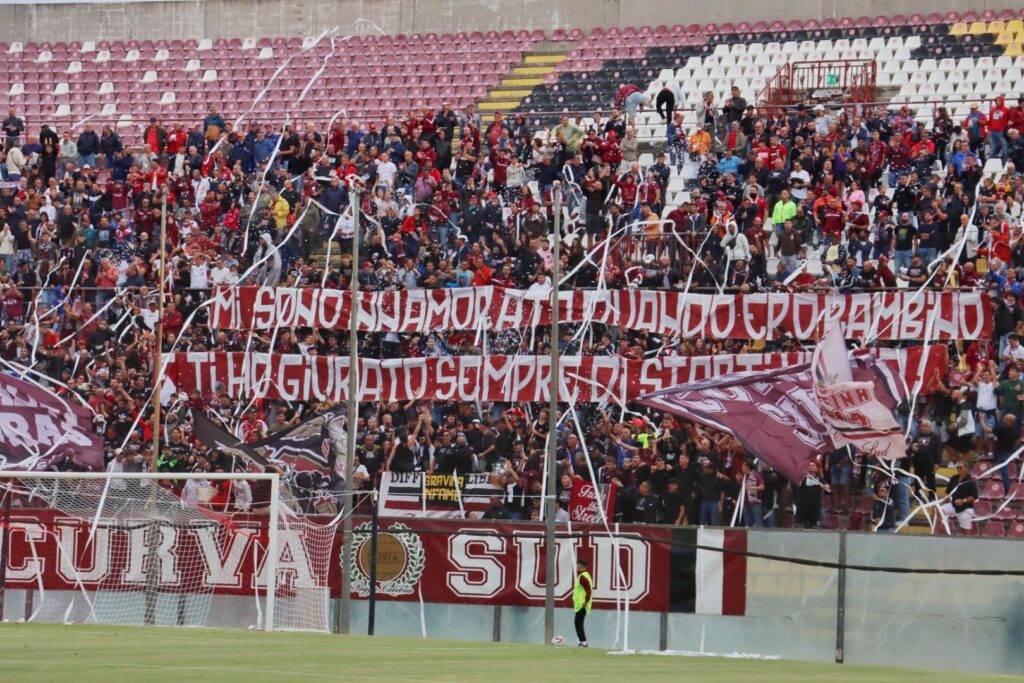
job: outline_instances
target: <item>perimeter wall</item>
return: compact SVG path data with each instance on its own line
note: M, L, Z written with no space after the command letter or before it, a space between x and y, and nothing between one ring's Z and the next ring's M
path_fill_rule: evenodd
M993 0L760 0L756 1L730 0L710 4L688 0L295 0L141 0L134 2L109 2L98 0L66 4L49 0L0 0L4 21L0 22L0 41L59 41L288 36L316 35L326 28L341 26L340 34L352 33L356 18L372 21L388 34L531 29L580 28L721 22L785 20L868 15L882 15L1015 8L1023 4Z

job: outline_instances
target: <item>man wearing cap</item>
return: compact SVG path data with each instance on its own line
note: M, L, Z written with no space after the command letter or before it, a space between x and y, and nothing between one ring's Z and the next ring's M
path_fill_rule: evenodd
M814 107L815 116L814 123L816 133L825 136L829 134L829 128L835 120L832 116L827 113L826 109L823 105L819 104Z

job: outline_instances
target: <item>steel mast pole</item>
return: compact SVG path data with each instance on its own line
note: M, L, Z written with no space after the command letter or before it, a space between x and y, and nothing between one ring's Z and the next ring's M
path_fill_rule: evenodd
M550 346L551 358L549 424L546 461L546 498L543 502L545 515L545 642L550 644L554 636L554 587L557 551L555 537L555 530L557 467L557 451L558 401L560 381L559 326L559 294L561 226L561 185L557 180L553 186L553 200L554 220L552 253L553 257L551 292L551 311Z
M360 188L353 182L352 196L353 220L352 255L350 293L349 350L347 447L345 457L344 504L341 581L341 598L338 604L337 621L338 634L350 634L351 608L350 568L352 564L353 546L353 514L354 503L353 486L354 456L356 444L356 428L358 408L358 293L359 257L361 234L359 223L360 207Z

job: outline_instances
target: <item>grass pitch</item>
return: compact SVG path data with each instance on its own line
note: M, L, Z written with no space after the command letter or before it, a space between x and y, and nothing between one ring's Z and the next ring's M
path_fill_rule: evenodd
M604 650L486 643L290 633L268 633L231 630L0 624L0 680L72 683L119 683L126 680L150 683L200 683L312 681L366 681L376 683L491 683L502 680L522 680L534 683L578 683L582 681L705 682L754 681L761 683L839 683L928 681L932 683L962 683L965 674L779 661L738 660L660 656L609 656ZM1013 678L970 674L971 683L1007 682Z

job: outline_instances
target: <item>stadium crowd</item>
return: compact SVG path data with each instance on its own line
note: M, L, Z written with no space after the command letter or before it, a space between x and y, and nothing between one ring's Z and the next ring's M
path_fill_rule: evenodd
M1018 220L1024 196L1024 99L1012 109L1001 100L956 122L938 106L925 126L909 108L852 110L817 102L782 113L758 111L735 92L725 103L705 94L692 130L670 106L667 141L644 165L631 118L650 100L633 97L606 115L564 117L548 129L522 115L485 121L472 110L415 111L372 121L337 121L326 131L308 123L276 127L252 121L236 128L215 107L196 125L150 119L139 147L127 147L109 125L56 131L7 113L0 199L0 353L9 369L90 406L114 470L143 469L151 456L159 261L166 257L168 293L163 311L163 350L250 351L331 355L348 353L346 335L327 330L282 329L271 335L209 329L202 301L220 284L347 288L352 270L353 197L360 201L358 285L363 290L480 286L543 287L550 284L555 183L567 207L560 259L570 287L690 288L694 291L871 291L898 287L987 288L994 305L994 338L952 348L950 380L931 377L916 402L907 456L895 481L859 453L825 453L802 482L790 483L754 458L732 437L636 406L580 404L559 435L560 503L567 505L574 476L618 485L616 520L645 523L729 523L743 495L742 524L820 526L832 511L859 511L885 529L907 516L913 495L945 495L935 471L948 460L964 462L959 491L970 476L972 455L1005 459L1017 448L1024 386L1020 378L1024 250ZM364 487L383 471L481 471L516 494L495 503L485 517L529 519L538 508L548 409L537 405L410 402L360 405L356 484ZM165 471L230 469L232 460L195 440L188 409L221 414L242 441L254 441L328 406L233 399L223 389L173 403L165 414L158 464ZM802 350L796 339L764 342L669 338L596 323L577 340L574 325L558 343L563 354L630 357ZM427 335L361 334L359 353L365 358L549 352L547 329L489 334L482 349L471 331L437 330ZM978 492L955 500L955 513L968 516ZM689 170L689 185L682 195L670 189L672 177ZM985 161L996 156L1006 162L1000 174L984 174ZM166 254L161 254L161 220L166 219ZM593 257L609 244L610 259Z

